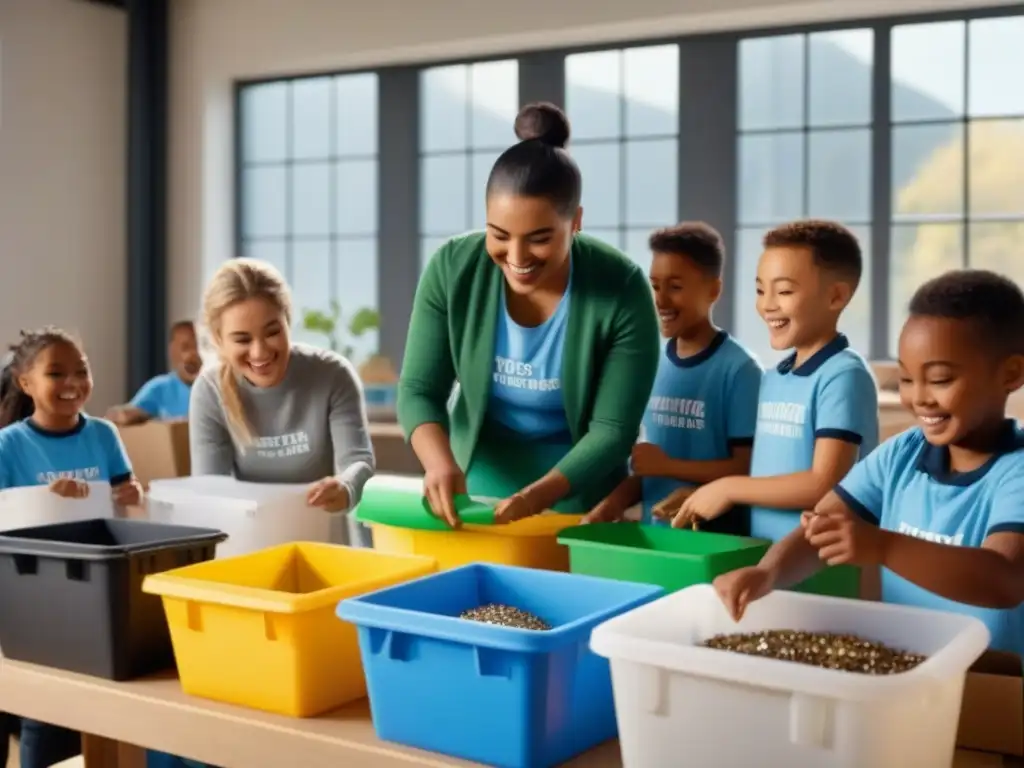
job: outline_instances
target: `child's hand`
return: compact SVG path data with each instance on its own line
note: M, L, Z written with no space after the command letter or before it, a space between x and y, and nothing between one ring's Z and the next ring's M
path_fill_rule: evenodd
M708 521L718 518L730 509L734 505L729 490L729 478L722 478L695 489L686 499L673 520L673 527L680 528L691 527L694 521Z
M589 512L581 519L581 524L606 523L618 522L622 521L625 511L621 504L605 499L600 502Z
M307 495L307 502L310 506L317 507L331 513L345 510L349 507L350 501L348 489L338 478L332 476L319 480L309 488Z
M671 522L675 516L679 513L683 504L689 496L693 494L697 487L682 487L677 489L660 501L653 505L651 511L653 517L663 520Z
M884 533L880 528L869 524L843 505L833 505L828 510L802 514L801 522L806 540L817 550L819 558L829 565L853 564L862 566L881 564L884 558Z
M773 590L775 585L775 574L768 569L758 566L742 568L719 576L713 581L713 586L729 613L736 622L740 621L748 605L765 596Z
M89 487L86 482L68 478L63 478L53 481L49 486L49 490L53 493L64 498L86 498L89 494Z
M114 406L107 411L105 418L116 425L121 426L126 426L129 420L127 410L122 406Z
M642 477L660 476L666 474L665 467L669 460L667 454L658 446L652 443L642 443L635 444L632 450L631 457L631 466L634 475Z
M116 486L111 488L111 494L113 502L120 506L138 506L141 504L143 493L140 483L134 478L129 480Z

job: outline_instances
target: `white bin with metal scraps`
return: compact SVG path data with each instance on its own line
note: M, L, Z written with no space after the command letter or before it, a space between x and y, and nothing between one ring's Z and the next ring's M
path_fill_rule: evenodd
M698 768L738 768L745 766L808 768L939 768L952 765L964 682L968 668L987 649L989 630L977 619L951 613L778 590L749 606L739 624L730 617L711 585L703 584L681 590L597 626L591 637L592 650L610 659L622 757L625 768L664 768L671 765ZM703 643L717 635L768 631L785 630L854 635L893 648L924 655L926 660L907 671L877 675L841 670L705 647Z
M148 515L151 520L169 524L218 528L228 534L228 539L217 547L217 559L245 554L274 546L297 541L348 544L346 515L328 513L306 503L309 484L268 484L244 482L225 476L194 476L178 478L155 480L150 485L147 502Z

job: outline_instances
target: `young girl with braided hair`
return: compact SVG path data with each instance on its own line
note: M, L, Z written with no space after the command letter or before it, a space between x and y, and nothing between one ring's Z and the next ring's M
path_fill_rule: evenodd
M9 365L10 385L0 404L0 489L26 486L45 485L59 495L72 498L86 496L90 482L110 482L114 502L124 506L138 505L141 499L141 487L134 477L120 437L111 422L89 416L83 410L92 392L93 382L87 359L80 345L69 333L56 328L49 327L23 333L19 343L11 347L12 356Z
M109 481L114 502L120 505L139 505L142 491L133 473L116 429L109 422L88 416L83 410L93 388L91 372L81 346L68 332L51 327L22 333L19 343L12 346L4 371L0 404L0 489L44 485L60 496L78 499L88 494L90 482ZM0 713L7 730L20 730L20 765L24 768L43 768L80 754L80 735L68 729L24 718L18 718ZM0 731L0 739L8 735Z

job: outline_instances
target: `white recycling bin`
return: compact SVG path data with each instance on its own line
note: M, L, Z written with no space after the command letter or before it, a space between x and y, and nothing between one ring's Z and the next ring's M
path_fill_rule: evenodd
M99 518L111 518L117 516L117 509L112 501L110 484L106 482L90 482L88 495L83 498L64 498L53 493L48 486L32 486L12 488L0 491L0 531L4 531Z
M737 768L744 766L803 768L937 768L952 765L966 671L986 649L990 638L987 628L976 618L944 612L778 590L750 606L739 624L733 621L710 584L683 589L595 627L591 640L592 650L610 660L624 768ZM927 655L925 662L906 672L884 676L834 670L703 647L702 642L716 635L772 629L849 633L893 647Z
M228 534L227 540L217 546L216 558L230 557L296 541L348 544L347 515L328 513L305 503L309 484L268 484L245 482L226 476L194 476L151 481L147 500L148 519L163 523L219 529Z

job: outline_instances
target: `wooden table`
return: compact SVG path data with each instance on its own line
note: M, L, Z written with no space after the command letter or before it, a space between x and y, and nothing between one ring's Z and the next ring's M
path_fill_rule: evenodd
M476 764L379 741L373 732L366 700L319 718L294 719L184 696L173 674L120 684L29 664L0 660L0 710L68 727L89 734L84 741L87 768L141 768L143 746L230 768L280 768L291 765L303 768L337 768L340 764L357 768L449 768ZM575 768L622 768L617 742L609 742L567 764ZM955 768L1000 768L1011 765L998 756L963 752L958 754Z

